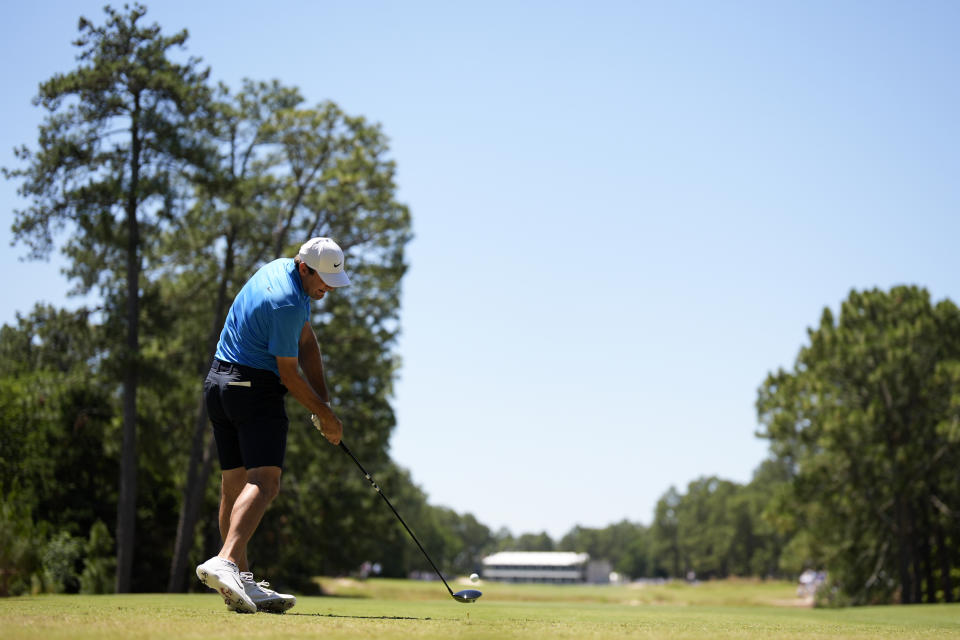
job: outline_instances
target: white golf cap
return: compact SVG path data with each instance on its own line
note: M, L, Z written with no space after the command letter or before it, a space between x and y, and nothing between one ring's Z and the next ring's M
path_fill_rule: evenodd
M329 238L323 237L315 237L303 244L298 255L302 262L317 272L326 285L333 287L340 287L349 285L350 281L344 269L344 256L343 252L336 242Z

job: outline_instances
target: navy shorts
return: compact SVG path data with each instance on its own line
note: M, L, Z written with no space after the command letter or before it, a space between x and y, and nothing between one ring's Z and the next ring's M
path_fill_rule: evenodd
M284 397L287 391L276 374L270 371L225 362L215 359L204 383L204 395L208 415L213 427L221 469L226 470L242 467L249 469L264 466L283 467L289 421L285 409Z

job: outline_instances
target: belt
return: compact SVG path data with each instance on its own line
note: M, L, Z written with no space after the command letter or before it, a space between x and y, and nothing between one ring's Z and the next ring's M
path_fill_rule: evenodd
M247 378L274 381L279 381L279 377L272 371L224 361L215 358L212 363L211 368L219 373L231 373L235 372L240 374Z

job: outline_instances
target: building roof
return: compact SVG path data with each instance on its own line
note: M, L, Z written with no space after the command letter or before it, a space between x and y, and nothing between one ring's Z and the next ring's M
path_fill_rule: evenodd
M569 566L582 564L588 561L590 556L586 553L566 552L527 552L506 551L496 553L486 557L482 561L484 565L505 566Z

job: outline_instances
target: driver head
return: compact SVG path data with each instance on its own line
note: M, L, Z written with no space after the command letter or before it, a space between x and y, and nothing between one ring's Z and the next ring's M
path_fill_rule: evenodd
M482 594L479 590L467 589L458 592L452 595L457 601L465 603L471 603L477 600Z

